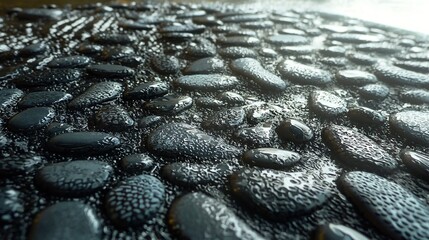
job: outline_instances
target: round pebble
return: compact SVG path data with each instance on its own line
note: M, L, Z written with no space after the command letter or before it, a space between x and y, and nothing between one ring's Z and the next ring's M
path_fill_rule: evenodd
M309 127L304 123L300 121L292 119L288 119L286 120L281 122L279 126L275 129L279 137L280 138L285 141L291 141L297 143L302 143L310 141L313 137L314 136L313 132L310 127Z
M35 179L36 185L41 189L51 194L62 196L67 196L72 197L88 195L99 190L105 186L113 172L113 168L108 164L103 162L91 160L75 160L75 161L55 163L44 167L37 172Z
M105 208L109 217L114 223L114 224L124 228L141 226L154 218L159 213L161 208L164 204L165 192L165 186L156 178L149 175L139 175L137 176L126 179L117 186L108 192L105 202Z
M246 164L253 166L282 170L289 168L301 160L301 155L295 152L273 148L259 148L255 149L249 150L244 153L242 157L242 161Z
M82 239L101 239L102 229L100 221L96 215L93 208L81 202L71 201L66 202L60 202L46 208L37 214L33 220L29 233L29 240L53 240L57 239L72 240L77 238Z
M30 108L23 111L17 114L11 118L8 122L8 128L14 131L29 131L41 129L47 125L52 121L55 116L55 109L48 107L33 107L35 108Z

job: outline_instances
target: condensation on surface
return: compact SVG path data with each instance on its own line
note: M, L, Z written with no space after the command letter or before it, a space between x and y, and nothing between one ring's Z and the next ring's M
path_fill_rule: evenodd
M426 24L429 20L429 16L426 14L429 7L429 1L425 0L180 0L176 1L160 0L158 1L154 0L150 1L138 0L78 0L36 0L32 1L24 0L17 0L15 1L0 1L0 9L15 7L37 7L43 4L50 4L54 3L60 6L67 4L85 4L93 2L109 3L152 2L152 3L169 2L199 3L212 2L217 2L241 4L247 4L252 7L257 8L281 10L284 9L291 9L314 10L344 15L391 26L401 28L412 31L429 34L429 29Z

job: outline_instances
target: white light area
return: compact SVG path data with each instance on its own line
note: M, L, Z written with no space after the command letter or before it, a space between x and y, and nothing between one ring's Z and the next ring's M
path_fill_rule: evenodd
M306 10L313 10L326 12L343 15L390 26L420 33L429 34L429 0L257 0L245 1L241 0L237 1L230 1L232 3L242 3L247 4L252 3L261 8L267 8L275 10L289 9ZM229 1L223 0L221 2L227 2Z

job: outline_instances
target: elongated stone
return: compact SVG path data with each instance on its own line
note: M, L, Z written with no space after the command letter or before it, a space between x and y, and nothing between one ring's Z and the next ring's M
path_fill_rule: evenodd
M395 132L409 140L414 141L425 146L429 146L429 112L414 111L412 110L410 111L405 111L394 114L390 116L389 123L391 127Z
M253 230L242 220L233 213L226 205L221 202L202 193L197 192L187 194L180 198L175 200L168 213L168 222L173 231L178 233L178 235L186 239L194 240L209 239L251 240L260 240L264 239L258 233Z
M276 220L281 220L288 217L310 213L323 205L332 195L332 186L323 179L320 179L314 175L303 172L297 172L291 173L273 170L255 170L246 169L237 172L230 177L230 185L232 190L232 194L254 211L256 211L268 218Z
M52 121L55 116L55 109L48 107L36 107L34 108L30 108L23 111L13 116L8 122L8 127L13 131L28 131L37 130L42 128L47 125Z
M244 77L250 78L252 80L260 87L264 90L268 91L279 92L285 90L287 86L286 82L279 77L265 69L262 66L257 60L250 58L241 58L233 61L230 66L233 71L240 75Z
M322 137L325 143L335 154L342 163L348 166L368 171L380 173L387 173L393 171L398 165L395 159L375 142L366 136L350 128L338 125L332 125L322 130Z
M236 77L232 76L216 74L197 74L195 75L183 76L174 80L173 83L177 86L181 88L186 89L197 91L210 91L225 90L230 89L237 85L238 81Z
M101 239L102 231L100 220L95 213L93 208L81 202L70 201L66 202L60 202L46 208L37 214L32 223L29 234L29 240L54 240L59 239L68 240L72 240L77 238L82 239Z
M113 168L109 164L98 161L86 160L79 160L75 161L57 163L46 166L40 170L38 172L35 179L37 186L45 191L55 195L64 196L83 196L98 191L106 184L110 176L113 172Z
M411 173L415 176L425 180L429 183L429 155L426 154L422 152L419 152L411 150L403 150L400 152L400 156L403 162Z
M242 161L247 164L252 166L256 166L265 168L278 169L280 170L289 168L298 162L301 158L300 154L296 153L296 152L279 149L273 148L258 148L256 149L249 150L244 153L242 157Z
M278 69L282 76L287 80L293 81L299 84L312 85L317 85L321 86L326 85L332 82L332 77L330 73L324 70L309 66L290 60L285 60L278 65Z
M171 157L180 157L201 160L203 159L216 161L233 158L239 155L240 150L226 143L222 140L211 136L193 126L182 123L168 123L159 127L149 134L148 141L147 140L148 149L156 155Z
M105 206L107 213L111 220L117 225L121 227L138 227L153 219L157 214L164 203L165 193L165 186L156 178L149 175L140 175L126 179L116 187L109 191L106 197Z
M116 99L122 92L123 89L121 84L116 82L112 82L108 81L110 82L105 82L97 83L93 85L80 95L74 98L68 105L69 108L74 109L82 109L82 108L94 106L98 104Z
M400 68L392 65L382 64L377 64L374 68L375 75L381 80L391 84L404 85L410 85L420 87L429 87L429 76L421 73L418 73Z
M416 240L429 238L429 231L427 231L429 224L429 209L425 203L401 186L388 180L371 173L361 172L350 172L343 175L340 179L338 183L340 189L359 211L365 219L370 222L384 234L392 239L409 239Z
M118 137L113 136L106 133L98 132L72 132L68 133L64 133L53 137L49 140L47 144L47 148L51 151L63 154L77 154L92 155L101 154L109 151L117 147L121 143Z

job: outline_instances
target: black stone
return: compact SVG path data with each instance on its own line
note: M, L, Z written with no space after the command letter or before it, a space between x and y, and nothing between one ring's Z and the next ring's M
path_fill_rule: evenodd
M426 146L429 146L429 112L425 112L417 111L409 110L411 111L405 111L396 113L391 115L389 120L390 126L392 130L407 139Z
M156 178L149 175L139 175L137 176L126 179L117 186L108 192L105 202L105 208L109 217L114 223L116 225L122 227L139 227L151 220L159 213L161 208L164 204L165 192L165 186Z
M317 228L314 234L314 239L321 240L368 240L370 239L355 230L351 228L339 224L327 223L328 224L321 225Z
M280 46L287 45L304 45L309 43L309 39L303 36L296 35L292 35L281 34L277 35L273 35L266 38L267 42L276 45L282 45Z
M264 104L260 106L259 106L248 111L247 116L247 118L248 122L252 124L256 124L270 120L281 116L283 112L283 109L277 106L269 104Z
M30 108L23 111L13 116L8 122L8 128L13 131L29 131L41 129L47 125L52 121L55 116L55 109L48 107L33 107L35 108Z
M219 239L242 240L260 240L265 239L252 229L230 209L223 203L202 193L194 192L185 195L175 200L170 208L167 216L169 225L172 230L184 239L196 240L207 239Z
M415 90L410 90L403 92L400 94L400 98L402 101L414 104L429 104L429 91L421 89L413 89Z
M68 105L69 108L74 109L81 109L93 106L109 101L113 100L119 97L122 92L122 84L115 82L108 81L110 82L103 82L97 83L93 85L80 95L74 98Z
M259 54L263 56L263 57L272 58L276 58L278 55L276 51L270 48L261 48L259 52Z
M228 106L228 104L220 100L209 97L198 97L200 98L196 98L195 102L196 106L197 106L203 109L209 109L218 110Z
M402 49L398 48L398 46L399 45L395 44L383 42L379 43L378 42L374 43L370 43L360 44L355 47L357 50L367 52L376 53L387 54L391 54L399 52Z
M429 209L426 204L400 185L373 174L364 172L349 172L342 176L338 182L339 188L359 211L363 217L373 224L382 233L389 238L394 239L425 239L429 238L429 233L427 230L427 224L429 221Z
M60 20L63 15L64 14L62 10L56 9L35 8L31 8L29 9L25 9L17 13L17 16L19 19L36 21L37 20Z
M291 55L295 56L306 55L310 55L314 50L315 49L311 46L304 45L300 45L298 46L282 46L279 48L279 52L284 55Z
M48 49L45 43L41 42L42 43L37 43L29 45L23 48L19 51L19 55L25 57L30 57L38 55L44 54Z
M384 174L391 172L398 166L397 162L390 154L371 139L363 134L345 126L336 125L332 125L322 130L322 138L324 142L331 150L342 164L344 165L362 170Z
M244 153L242 157L242 161L246 164L253 166L280 170L284 170L289 168L301 160L301 155L295 152L280 149L272 148L259 148L255 149L249 150Z
M174 74L180 71L180 68L179 61L176 57L172 56L168 56L162 55L160 56L156 56L152 57L152 67L158 72L165 75Z
M235 46L248 47L252 47L259 46L261 42L258 38L250 36L229 36L231 37L226 37L218 38L217 41L218 44L226 46Z
M216 17L212 16L203 16L201 17L196 17L192 20L194 23L203 25L208 26L222 26L223 24L223 22L222 21L217 19Z
M347 59L340 57L324 57L319 60L319 62L325 65L332 67L344 67L348 64Z
M156 27L154 26L156 25L146 23L142 23L137 21L128 20L126 21L122 21L118 23L118 26L124 29L129 30L151 30Z
M319 208L332 196L333 192L332 185L324 177L320 177L318 174L306 172L295 172L291 173L274 170L255 170L245 169L233 174L230 179L230 185L232 194L250 208L268 218L275 220L283 220L287 218L310 213Z
M39 91L35 92L31 92L25 95L17 105L21 108L38 107L47 106L51 106L65 102L66 102L72 99L72 95L65 92L57 91Z
M168 83L162 82L146 82L138 85L124 94L124 98L128 100L147 100L155 98L160 97L168 93L169 87Z
M408 85L420 87L429 87L429 76L424 74L418 73L391 65L381 63L374 66L374 72L377 77L381 80L387 83L391 84L404 85Z
M135 40L135 38L129 35L122 33L98 33L92 36L91 35L91 40L96 43L101 44L105 44L118 45L116 44L124 45L133 43Z
M359 94L364 98L371 100L382 100L386 98L390 93L390 89L386 86L382 84L369 84L359 88Z
M103 47L99 45L91 44L87 43L83 43L79 45L78 46L76 50L76 51L82 54L89 55L93 55L101 53L103 51Z
M336 77L337 81L343 84L348 85L362 85L374 83L378 82L376 76L370 73L364 71L356 70L341 70L337 72Z
M164 33L162 34L162 38L167 41L174 43L180 43L192 40L194 38L194 34L190 33L182 32L173 32L169 33Z
M231 109L227 109L219 111L215 113L210 116L205 120L202 123L202 127L210 129L218 130L231 129L236 128L243 124L245 117L245 111L241 108L229 108Z
M281 122L277 128L276 127L276 132L280 139L284 141L291 141L297 143L302 143L310 141L313 137L314 136L313 132L310 127L309 127L304 123L300 121L293 119L288 119L286 120Z
M201 160L206 160L219 161L236 157L240 154L239 149L226 143L221 139L213 137L200 130L193 126L182 123L168 123L159 127L149 134L147 142L147 147L153 154L157 155L177 158L178 157Z
M144 117L139 120L138 123L138 127L141 128L146 128L151 127L158 124L159 123L163 121L163 118L160 116L153 115L149 115L149 116Z
M344 47L338 46L330 46L330 47L323 49L319 50L320 53L325 56L330 57L341 57L345 56L346 50Z
M356 53L355 52L347 54L347 58L351 61L357 64L362 65L372 65L376 63L377 61L378 60L370 55L363 54L361 53Z
M161 175L166 179L172 183L181 186L193 186L195 187L203 185L221 183L227 179L225 178L234 171L234 167L231 166L225 163L215 164L210 166L205 164L183 163L176 162L176 163L169 164L162 167Z
M143 154L134 154L126 156L121 159L120 164L121 168L128 173L140 173L146 171L150 171L154 168L155 164L155 160L151 157L149 155L145 154L141 153Z
M266 21L248 22L240 24L241 27L243 28L250 29L254 29L256 30L261 29L272 28L274 25L275 24L271 21L268 20Z
M251 30L250 30L237 29L230 31L224 34L227 37L238 36L242 36L257 37L257 33L255 31Z
M208 57L210 58L203 58L195 61L191 63L184 69L183 73L186 74L204 74L217 73L221 73L225 70L225 66L224 61L218 58L214 58Z
M33 220L29 233L29 240L52 240L61 239L65 240L82 239L102 239L102 229L99 218L97 217L93 208L81 202L70 201L66 202L60 202L46 208L37 214Z
M35 180L37 186L44 191L54 195L63 196L74 197L87 195L95 192L103 188L107 183L113 172L113 168L109 164L93 160L75 160L75 161L55 163L44 167L37 172Z
M123 131L133 126L134 125L134 121L129 114L123 107L115 105L106 105L101 108L96 114L95 119L97 127L108 130L113 131Z
M81 79L82 74L79 70L75 69L53 69L51 70L38 71L34 72L25 74L18 77L14 82L18 87L27 87L46 86L69 83L77 81Z
M253 22L266 19L268 15L264 14L254 13L256 14L251 13L253 14L241 14L223 17L220 19L225 23L238 23L249 22Z
M320 90L316 90L311 93L309 100L309 104L311 108L314 112L320 116L325 117L335 117L343 114L347 112L347 105L346 101L342 98L329 92Z
M63 154L94 155L101 154L110 151L115 148L119 146L121 142L119 138L113 136L106 133L98 132L72 132L60 134L49 139L46 146L50 151Z
M250 58L241 58L233 61L230 66L232 71L244 77L249 78L253 81L263 90L275 92L279 92L285 90L287 86L287 83L279 77L262 67L262 66L257 60Z
M381 35L371 35L367 34L351 33L334 33L327 38L330 40L332 40L347 43L363 43L380 42L386 39L385 38L385 37Z
M429 62L410 61L397 61L399 62L395 62L394 65L402 68L405 69L421 73L429 73Z
M101 54L101 59L105 61L120 60L127 57L134 55L135 55L135 51L133 48L126 46L117 46L113 47L106 47ZM118 66L108 66L108 67L112 68L110 67L118 68Z
M92 75L100 77L115 78L129 77L134 75L135 73L136 72L132 69L124 66L119 65L107 64L101 64L97 65L91 65L86 68L87 72Z
M204 38L199 38L201 39L198 39L194 42L190 44L189 45L184 51L186 56L192 58L199 58L212 57L216 55L216 46L210 41Z
M82 56L70 56L68 57L64 57L56 58L51 61L47 64L48 67L55 68L75 68L86 67L91 61L92 60L88 57Z
M234 133L234 137L240 142L247 145L249 147L271 147L273 138L274 137L272 127L270 123L263 123L254 127L248 127L242 128L238 130Z
M225 90L230 89L234 87L239 83L236 77L232 76L216 74L198 74L196 75L183 76L174 80L173 83L177 86L184 89L196 91L212 91Z
M359 106L358 107L354 107L349 109L346 115L350 118L349 119L358 124L363 125L369 125L378 126L382 125L386 122L387 118L381 113L377 111L370 108Z
M219 54L223 57L232 59L243 58L256 58L257 56L256 52L253 50L248 48L242 47L224 47L226 48L222 48L219 50Z
M168 95L154 99L152 101L144 103L144 108L148 110L157 114L172 115L176 115L191 108L193 104L193 102L192 98L188 96L171 95Z
M332 78L331 74L327 71L310 66L305 65L291 60L285 60L278 65L278 69L280 73L285 79L301 84L317 85L321 86L326 85L332 82Z
M245 104L246 102L244 98L239 94L234 92L226 91L228 92L223 92L217 95L217 98L218 100L223 102L230 106L241 106Z
M160 28L159 31L159 32L163 34L170 33L195 33L197 34L202 33L204 32L206 28L204 25L189 24L173 23L175 24L168 25Z
M52 122L54 123L49 124L46 129L47 134L51 137L60 134L74 131L75 129L74 127L68 124L64 123Z
M400 152L400 156L402 160L402 161L410 172L415 176L420 178L428 182L429 182L429 157L426 153L414 151L412 150L403 150Z

